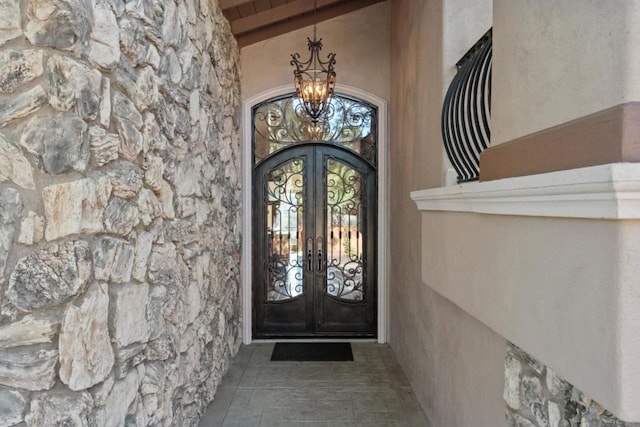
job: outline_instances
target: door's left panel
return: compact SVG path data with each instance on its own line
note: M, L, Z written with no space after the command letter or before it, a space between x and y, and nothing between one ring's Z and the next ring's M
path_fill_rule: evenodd
M253 256L254 338L265 338L308 333L313 328L313 293L308 284L308 255L313 252L313 237L307 230L312 230L312 214L307 207L312 199L313 186L307 184L311 175L310 151L304 147L294 147L287 150L267 160L255 169L254 177L254 201Z

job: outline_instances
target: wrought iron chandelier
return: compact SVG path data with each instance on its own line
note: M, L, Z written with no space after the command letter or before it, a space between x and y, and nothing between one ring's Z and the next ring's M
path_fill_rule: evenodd
M317 123L324 114L328 111L329 101L334 92L336 74L334 70L335 61L335 53L330 53L325 61L320 60L320 51L322 48L322 39L317 39L316 17L317 7L317 0L314 0L313 36L313 40L308 38L308 48L310 52L310 58L305 62L300 62L300 53L291 54L292 59L290 64L295 67L294 72L294 84L297 95L301 101L306 113L311 119L313 123Z

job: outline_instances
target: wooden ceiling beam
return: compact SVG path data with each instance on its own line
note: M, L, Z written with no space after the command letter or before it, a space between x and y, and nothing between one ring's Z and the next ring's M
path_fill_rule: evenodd
M293 31L309 26L313 24L313 15L305 15L274 24L273 25L242 34L236 36L239 46L242 47L262 41ZM317 22L324 21L386 0L348 0L348 1L337 4L332 7L317 12Z
M280 21L295 17L299 15L313 11L314 7L314 3L308 0L298 0L252 15L247 16L231 22L231 26L233 34L237 35L253 31L259 28L274 24ZM341 2L343 0L319 0L317 5L318 9L334 5Z
M224 10L239 6L248 3L250 3L254 0L220 0L220 7L223 11Z

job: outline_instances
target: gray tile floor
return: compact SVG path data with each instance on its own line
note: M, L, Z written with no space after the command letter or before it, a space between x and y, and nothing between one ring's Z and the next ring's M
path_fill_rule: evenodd
M428 422L409 384L392 351L388 346L371 343L352 343L354 362L273 362L269 361L274 343L245 345L241 348L229 371L223 379L215 398L200 422L200 427L259 427L302 426L306 427L351 426L397 426L430 427Z

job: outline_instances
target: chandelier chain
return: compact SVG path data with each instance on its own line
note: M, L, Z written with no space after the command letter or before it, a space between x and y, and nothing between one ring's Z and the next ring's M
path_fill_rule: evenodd
M316 29L317 23L317 0L314 0L314 14L313 18L314 26L314 41L318 40L317 39L317 27Z

